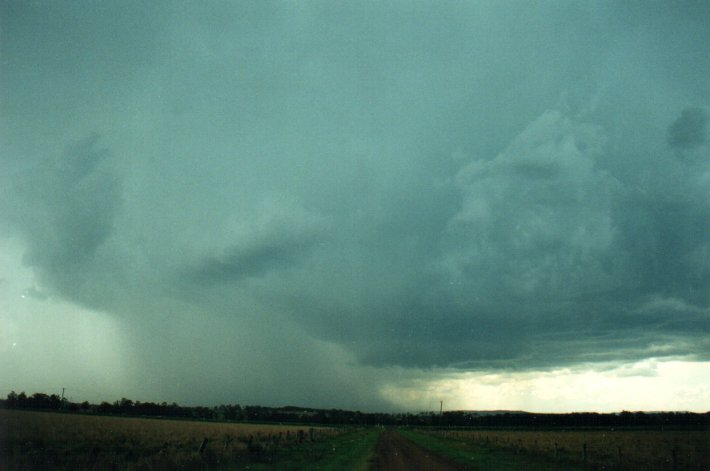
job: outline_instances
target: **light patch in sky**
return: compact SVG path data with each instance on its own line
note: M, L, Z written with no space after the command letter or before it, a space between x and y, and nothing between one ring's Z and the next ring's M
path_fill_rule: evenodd
M710 401L710 362L674 361L650 360L610 366L606 369L600 369L600 365L559 369L548 371L533 371L513 373L452 373L433 380L413 379L403 382L386 384L380 389L381 394L394 403L407 404L408 410L434 411L439 409L439 401L443 401L445 410L521 410L544 413L559 413L580 411L615 412L626 410L666 411L671 410L705 412Z
M17 241L3 237L0 241L0 333L0 369L2 376L0 395L8 394L10 390L59 394L63 387L67 388L67 396L80 400L100 401L113 398L117 392L128 389L130 365L126 364L125 345L117 321L103 313L80 307L75 304L58 299L42 289L31 271L21 261L22 248Z

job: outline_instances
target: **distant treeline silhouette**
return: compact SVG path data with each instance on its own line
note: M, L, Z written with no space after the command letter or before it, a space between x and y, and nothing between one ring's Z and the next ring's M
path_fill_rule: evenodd
M87 401L76 403L63 399L56 394L35 393L28 397L24 392L18 394L12 391L5 400L0 400L0 407L12 409L49 410L88 414L175 418L218 421L348 425L426 426L447 427L506 427L535 428L616 427L663 428L676 427L710 429L710 413L672 412L645 412L593 413L585 412L564 414L513 412L500 411L496 412L448 411L442 414L434 412L410 413L370 413L337 409L316 409L290 406L282 407L223 405L213 407L197 406L181 406L175 403L144 402L123 398L112 403L91 404Z

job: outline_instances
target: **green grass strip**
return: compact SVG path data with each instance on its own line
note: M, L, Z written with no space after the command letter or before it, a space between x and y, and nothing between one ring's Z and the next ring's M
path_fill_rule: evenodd
M286 471L305 470L340 471L345 470L366 471L370 468L371 460L374 456L374 449L382 430L374 428L365 428L352 431L328 440L318 441L285 448L277 453L269 456L268 462L251 461L248 466L250 470L269 470Z
M571 463L563 463L555 462L543 457L522 452L518 453L509 449L486 446L456 438L452 438L411 430L400 430L403 436L422 447L466 465L485 471L503 471L524 469L528 471L561 471L566 470L573 471L583 469Z

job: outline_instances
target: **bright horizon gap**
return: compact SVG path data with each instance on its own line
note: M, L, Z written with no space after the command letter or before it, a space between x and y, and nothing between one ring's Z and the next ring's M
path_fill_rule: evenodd
M443 411L515 411L546 414L586 412L594 413L647 412L683 412L704 413L710 411L700 403L685 402L686 406L672 409L663 406L668 399L680 396L692 397L701 393L706 386L702 379L710 369L710 362L660 361L655 359L624 365L596 369L572 371L568 368L553 371L506 373L443 373L444 378L422 384L416 379L413 384L390 385L382 387L381 394L394 402L398 397L397 406L384 410L369 410L368 412L406 413L435 412L439 410L439 401L443 400ZM225 404L256 405L271 407L284 407L291 406L316 409L336 409L357 410L337 406L325 407L314 404L289 403L273 404L250 403L238 401L209 404L197 401L184 402L157 398L143 398L125 393L112 398L78 394L81 399L76 399L76 389L65 387L65 397L72 402L88 401L97 404L104 401L111 403L124 398L142 402L171 403L175 402L182 406L200 406L213 407ZM601 390L615 396L614 402L609 402L603 395L595 394L585 406L577 407L579 400L560 396L572 390L582 392L575 397L590 395ZM637 390L653 387L658 402L640 402L637 398ZM47 389L19 389L7 390L2 397L6 398L10 391L31 393L61 394L61 387L57 392ZM552 401L562 406L557 409L540 405ZM479 407L473 406L470 397L478 397ZM667 384L681 385L670 389Z

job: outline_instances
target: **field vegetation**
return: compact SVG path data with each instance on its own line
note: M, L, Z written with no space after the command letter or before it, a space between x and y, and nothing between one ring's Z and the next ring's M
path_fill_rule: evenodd
M56 469L60 470L95 469L109 470L114 469L146 470L161 469L238 469L248 466L266 469L289 469L290 464L295 462L362 461L370 444L374 447L375 433L343 428L288 425L265 425L99 416L0 409L0 469Z
M481 470L513 469L540 470L710 470L710 413L645 413L596 414L592 413L540 414L500 412L478 415L473 412L387 414L285 407L275 408L252 406L183 407L176 404L134 402L125 398L112 404L73 404L56 395L11 393L6 401L0 401L0 470L81 470L88 469L115 470L230 469L295 470L299 469L364 470L383 462L374 452L383 448L376 445L384 426L401 430L403 435L419 445Z
M527 469L586 469L705 470L710 469L710 432L701 430L679 431L591 429L578 430L439 430L417 429L416 431L405 432L406 436L419 444L436 450L468 464L475 464L483 469L514 469L513 462L524 462Z

